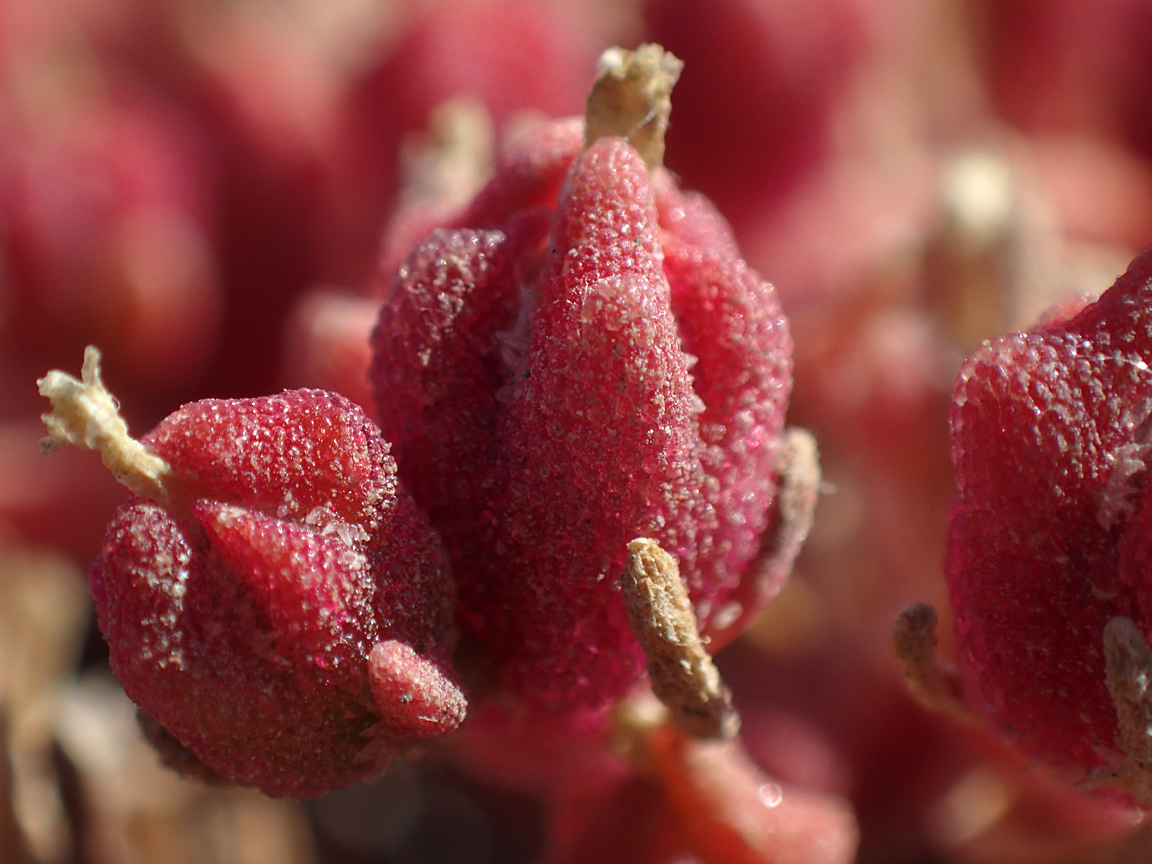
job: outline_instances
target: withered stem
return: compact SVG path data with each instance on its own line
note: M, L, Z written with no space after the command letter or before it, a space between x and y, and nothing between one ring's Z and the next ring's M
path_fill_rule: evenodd
M628 544L628 560L622 582L623 591L632 627L646 656L649 676L653 692L667 707L671 721L686 733L699 738L732 738L739 730L739 718L731 703L730 693L723 683L711 658L704 649L693 610L675 560L652 539L639 538Z
M942 661L936 653L937 640L936 631L937 615L933 607L926 603L917 603L903 610L899 615L893 630L893 647L911 694L927 707L950 714L953 718L973 723L976 719L962 698L962 684L957 670Z
M118 402L104 386L100 373L100 352L93 345L86 348L80 380L60 370L51 371L37 381L40 394L52 402L52 411L41 416L49 434L40 443L41 453L47 453L69 444L98 452L104 464L120 482L136 494L165 504L172 501L173 472L167 462L148 447L129 435L126 423L120 415Z
M1106 683L1117 717L1118 743L1125 753L1124 761L1116 767L1100 769L1092 780L1124 790L1143 803L1152 803L1152 650L1138 626L1129 618L1118 616L1109 620L1103 632Z
M624 137L640 154L650 169L660 166L663 160L665 135L671 109L670 94L683 68L683 62L657 44L644 44L635 51L613 48L607 50L600 56L598 76L586 102L586 143L590 144L602 137L613 136Z

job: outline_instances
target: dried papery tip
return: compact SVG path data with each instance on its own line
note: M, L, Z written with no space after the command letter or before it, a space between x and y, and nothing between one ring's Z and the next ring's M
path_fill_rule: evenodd
M917 603L903 610L897 618L893 632L893 646L910 692L926 707L945 712L959 719L970 721L975 719L962 698L962 682L957 670L940 660L936 652L937 640L936 632L937 614L932 606L926 603Z
M602 137L615 136L624 137L640 154L650 169L663 164L664 140L671 109L670 94L683 68L683 62L657 44L646 44L633 51L617 48L609 48L600 56L598 76L586 103L586 143L590 144Z
M647 658L647 666L653 692L667 707L671 721L685 732L698 738L733 738L739 730L739 717L732 706L729 692L711 658L704 650L693 611L675 559L651 539L639 538L628 544L628 556L622 586L632 628Z
M795 561L811 529L822 486L822 475L816 439L808 430L788 427L781 435L777 469L780 475L780 485L777 496L780 517L767 545L767 556L756 565L761 577L756 581L760 591L753 601L758 608L771 599L791 572Z
M494 160L495 136L491 117L482 103L466 97L456 97L443 102L434 109L430 117L428 133L421 139L409 141L403 154L405 179L401 202L405 206L433 206L443 208L462 207L471 199L491 174Z
M41 453L50 452L68 444L84 449L95 450L118 481L137 494L161 502L169 501L172 472L167 462L128 434L127 425L120 415L117 401L104 386L99 372L100 352L94 346L88 346L85 351L81 380L59 370L50 371L37 382L40 394L52 402L52 411L41 416L49 435L40 442Z
M1119 744L1125 752L1125 759L1120 765L1098 771L1093 780L1121 789L1143 803L1152 804L1152 681L1152 652L1142 632L1131 619L1119 616L1111 619L1105 627L1103 637L1107 686L1117 715Z

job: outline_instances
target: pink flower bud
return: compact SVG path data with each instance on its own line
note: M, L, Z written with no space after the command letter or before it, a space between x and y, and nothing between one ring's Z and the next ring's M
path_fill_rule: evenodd
M599 707L627 692L645 668L618 586L629 540L650 536L679 560L702 631L719 648L773 594L785 574L757 566L772 545L780 434L791 381L790 338L773 289L741 261L728 227L703 198L681 192L663 168L650 169L626 140L607 136L583 148L574 123L547 126L519 142L453 228L434 231L407 259L387 293L374 338L373 377L383 432L393 444L403 478L444 539L461 594L461 620L497 667L502 685L531 703L556 708Z
M465 699L445 671L454 639L452 620L453 592L440 548L426 521L397 483L394 463L378 431L357 407L339 395L303 390L253 400L208 400L183 406L143 440L170 467L170 501L133 500L118 511L90 576L114 671L130 697L210 768L223 777L276 795L308 797L373 776L387 765L400 743L453 730L464 717Z
M952 519L948 574L957 620L958 664L967 681L969 703L989 715L1032 756L1117 784L1148 801L1132 772L1136 762L1148 763L1131 734L1148 701L1134 692L1141 664L1152 659L1145 641L1152 630L1152 596L1149 592L1147 461L1149 420L1152 416L1152 255L1146 251L1099 301L1051 319L1031 332L1011 334L984 345L963 367L952 402L952 445L959 495Z

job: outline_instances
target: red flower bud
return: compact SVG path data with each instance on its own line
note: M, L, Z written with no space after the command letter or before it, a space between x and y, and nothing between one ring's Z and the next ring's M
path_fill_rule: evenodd
M42 385L56 404L56 437L88 438L139 496L117 511L89 580L115 674L136 704L218 776L280 796L308 797L373 776L410 740L451 731L462 721L466 701L446 671L453 640L453 589L437 539L399 483L387 445L360 409L339 395L303 390L250 400L207 400L182 407L137 444L113 427L119 418L84 409L104 397L92 353L86 361L84 384L54 372ZM136 454L113 465L118 447Z
M461 594L461 620L498 668L501 684L531 703L557 708L598 707L624 694L643 672L644 658L631 630L619 585L629 540L650 536L678 559L703 632L717 649L774 593L784 573L759 566L773 547L780 436L791 380L790 337L773 289L741 261L727 225L703 198L681 192L663 168L650 168L629 141L608 135L583 146L573 122L547 126L519 142L452 228L435 231L410 254L387 293L374 339L372 372L382 428L393 445L403 478L444 539Z
M1150 671L1152 655L1145 640L1152 631L1152 597L1149 593L1147 458L1152 399L1152 254L1145 252L1100 300L1026 333L1011 334L987 344L966 362L956 388L951 416L953 452L959 495L952 520L948 574L957 619L958 661L972 706L990 715L1034 757L1089 773L1151 802L1146 779L1148 698L1136 680Z

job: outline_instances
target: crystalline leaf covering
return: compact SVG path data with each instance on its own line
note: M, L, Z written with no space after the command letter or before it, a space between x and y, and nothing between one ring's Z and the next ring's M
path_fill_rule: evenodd
M1089 770L1120 760L1116 712L1107 687L1103 636L1106 624L1117 615L1133 619L1146 638L1152 631L1149 558L1146 466L1152 405L1152 256L1146 251L1101 299L1068 318L1052 320L1029 332L1012 334L986 344L965 363L955 390L951 416L953 458L959 492L951 527L947 572L957 621L958 659L973 707L987 712L1034 757Z

